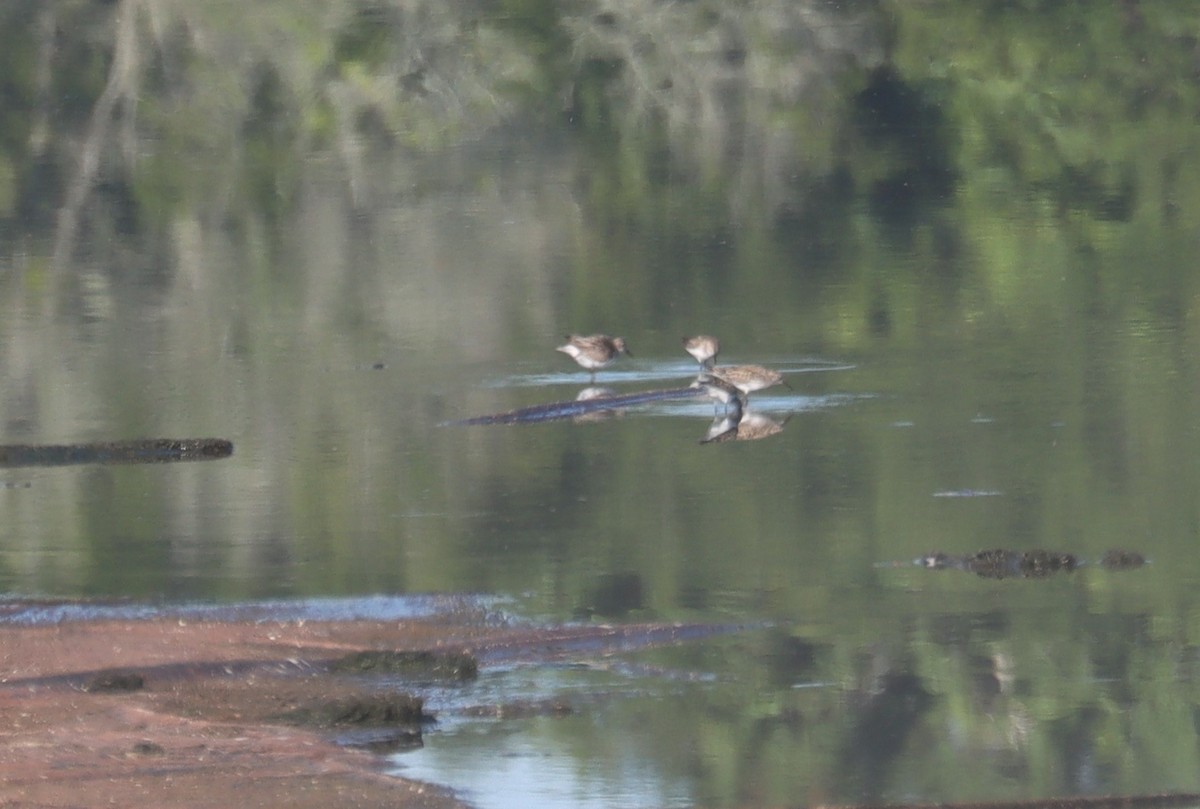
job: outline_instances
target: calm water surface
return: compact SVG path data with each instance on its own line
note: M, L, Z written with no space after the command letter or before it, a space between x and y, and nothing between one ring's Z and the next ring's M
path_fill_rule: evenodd
M215 113L199 132L163 99L192 87L187 74L148 68L137 122L115 107L90 179L66 137L57 174L37 174L56 153L9 153L0 164L0 420L4 444L214 436L234 441L233 458L194 464L0 469L0 587L7 595L100 596L163 604L472 593L499 597L507 613L543 621L707 621L755 626L733 637L568 666L488 669L468 693L428 695L446 713L421 750L393 757L396 772L452 785L478 806L742 806L872 801L965 801L1200 789L1200 409L1200 288L1194 263L1200 170L1190 85L1136 68L1138 104L1109 109L1110 81L1077 65L1041 73L1046 87L974 93L996 64L1020 73L1019 54L1057 52L1056 25L1085 43L1104 34L1056 15L992 10L1027 50L936 53L977 15L884 5L824 26L818 83L758 60L781 52L729 49L693 89L747 105L667 108L663 126L624 130L622 81L588 61L563 85L575 116L512 115L466 61L403 73L421 107L376 108L357 77L389 23L330 4L332 19L287 34L335 42L340 67L313 71L314 109L291 110L299 79L217 11L196 11L179 36L204 30L266 64L235 132ZM721 363L758 363L785 371L790 386L753 394L750 410L779 430L758 440L707 442L720 415L704 400L658 402L599 418L530 425L451 427L444 422L575 398L590 379L554 348L568 332L624 335L634 354L597 374L617 394L686 385L696 372L679 339L702 331L722 338ZM1128 572L1091 565L1050 577L994 579L911 564L930 551L963 554L989 549L1062 551L1090 563L1119 547L1150 561ZM1174 62L1196 22L1148 10L1138 23L1111 10L1088 19ZM568 698L573 715L500 721L459 717L452 707L491 695ZM82 138L107 72L75 86L77 110L37 109ZM434 147L411 115L463 114ZM787 74L816 94L775 113ZM325 131L341 105L358 103L357 129ZM659 92L685 87L687 67L666 63ZM712 130L686 116L691 108L710 110ZM800 21L766 15L776 33ZM94 20L100 38L125 30Z

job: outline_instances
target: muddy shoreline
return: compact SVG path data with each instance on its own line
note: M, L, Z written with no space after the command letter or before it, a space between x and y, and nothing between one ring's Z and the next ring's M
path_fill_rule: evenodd
M107 804L195 807L240 806L445 807L467 806L446 789L388 775L381 754L336 743L344 716L353 724L361 718L401 738L419 732L420 715L405 715L406 697L394 684L382 688L369 677L338 671L335 662L381 652L422 652L421 658L449 655L460 671L470 668L460 661L543 660L593 656L711 636L731 628L661 624L552 626L499 622L482 610L464 606L424 617L391 620L219 620L178 616L67 621L44 624L0 623L0 804L19 806L60 807ZM520 713L501 703L472 709L500 717ZM558 703L519 708L552 712L570 710Z

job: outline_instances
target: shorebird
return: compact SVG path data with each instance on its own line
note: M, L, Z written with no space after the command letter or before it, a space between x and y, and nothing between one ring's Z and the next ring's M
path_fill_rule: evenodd
M619 354L633 355L627 348L623 338L599 334L589 336L567 335L565 344L555 350L565 353L574 359L580 366L589 371L593 381L597 370L611 364Z
M745 398L741 390L733 384L712 374L702 373L689 387L703 389L706 394L716 402L724 405L727 411L732 405L732 411L740 415Z
M718 338L708 335L698 335L683 338L683 347L701 366L701 381L706 375L720 379L737 388L743 396L743 400L749 393L779 384L789 387L779 372L757 365L718 366L714 364L720 349Z
M753 392L781 384L790 388L780 372L757 365L738 365L736 366L715 366L708 371L710 375L735 387L746 397Z
M683 337L682 341L684 349L697 360L703 370L711 370L719 350L719 342L716 337L705 335L698 335L691 337Z

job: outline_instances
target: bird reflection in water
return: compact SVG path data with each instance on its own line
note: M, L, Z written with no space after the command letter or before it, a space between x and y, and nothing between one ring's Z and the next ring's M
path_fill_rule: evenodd
M616 396L616 390L602 386L590 386L582 389L574 399L578 402L589 402ZM622 413L619 407L592 411L573 417L572 421L576 423L584 423L604 421Z
M721 407L700 443L704 444L736 440L758 440L781 432L787 419L781 422L748 409L745 392L730 382L718 376L702 373L692 384L693 388L700 388Z
M753 412L747 409L740 409L734 412L717 416L710 426L705 436L699 443L704 444L732 441L747 441L760 440L776 434L782 431L791 416L780 421L760 413Z

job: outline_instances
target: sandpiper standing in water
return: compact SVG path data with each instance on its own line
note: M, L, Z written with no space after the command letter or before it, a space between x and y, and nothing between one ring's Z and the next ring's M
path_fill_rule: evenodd
M757 365L718 366L714 364L720 348L717 338L707 335L699 335L683 339L683 345L686 351L697 360L701 367L701 374L697 382L703 382L706 376L714 377L736 388L741 394L743 403L749 393L780 384L790 388L779 372Z
M711 375L735 387L746 397L753 392L781 384L790 388L780 372L757 365L739 365L737 366L715 366L710 371Z
M567 335L565 344L555 350L565 353L574 359L580 366L589 371L594 382L596 371L611 364L620 353L632 356L623 338L599 334L589 336Z
M719 342L716 337L705 335L698 335L691 337L686 337L682 340L685 350L696 359L703 371L710 371L713 367L716 357L719 352Z

